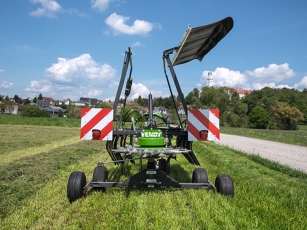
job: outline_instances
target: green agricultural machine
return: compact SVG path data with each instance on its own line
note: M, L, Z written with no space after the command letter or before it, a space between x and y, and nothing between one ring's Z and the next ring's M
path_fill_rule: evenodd
M233 179L227 174L217 174L214 184L209 181L206 169L202 168L192 148L193 141L202 141L219 139L218 115L211 119L212 111L189 111L174 70L174 66L188 62L195 59L202 61L203 57L223 38L227 35L233 26L233 20L230 16L222 20L206 25L194 28L188 27L179 46L163 51L164 72L171 96L174 97L167 72L166 66L168 66L183 108L183 117L179 114L174 99L173 103L178 119L178 124L172 124L169 117L165 117L153 110L153 99L150 93L148 97L148 111L144 114L140 114L132 109L127 112L126 105L127 98L129 97L132 85L132 53L129 47L126 52L121 77L115 99L113 109L93 109L89 108L82 110L81 129L80 138L84 140L103 140L106 144L106 149L113 163L121 169L124 174L129 164L139 164L139 172L125 180L121 182L115 182L109 181L106 164L111 162L99 162L94 169L92 179L87 181L84 171L73 171L68 179L67 194L68 200L72 202L85 196L87 191L91 187L103 191L107 188L115 187L120 188L180 188L201 188L213 190L223 195L233 197L234 193ZM169 176L171 169L171 160L176 158L177 154L182 154L189 163L196 166L192 173L191 183L181 183ZM118 116L117 108L125 81L124 100ZM131 117L131 127L127 128L123 125L127 115ZM176 53L172 61L169 56L175 51ZM143 121L141 128L136 125ZM116 125L112 125L116 117ZM202 137L203 132L206 138ZM147 162L143 166L143 161ZM129 73L127 78L128 69Z

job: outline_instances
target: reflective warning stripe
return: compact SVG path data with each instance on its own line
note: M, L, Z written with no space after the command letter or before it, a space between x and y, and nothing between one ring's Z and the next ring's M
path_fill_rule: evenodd
M215 140L220 139L219 122L219 112L217 109L211 110L205 109L201 109L199 110L189 110L188 113L188 140L191 141L200 141L202 140L200 136L200 131L205 130L209 131L208 132L208 140L212 140L211 141Z
M95 108L83 108L81 112L81 123L80 138L84 140L91 140L92 138L92 130L95 129L102 131L99 140L112 140L113 130L113 110L111 109L105 108L101 109Z

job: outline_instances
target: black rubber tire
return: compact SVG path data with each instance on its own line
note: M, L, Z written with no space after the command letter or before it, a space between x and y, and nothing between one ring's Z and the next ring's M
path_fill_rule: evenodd
M102 165L103 166L99 166L95 167L93 174L93 180L91 181L96 182L106 182L108 178L108 171L106 167Z
M228 196L233 197L234 195L234 186L233 181L230 175L226 174L218 174L215 180L215 186L217 190L217 192L225 196Z
M95 167L93 174L93 177L92 182L107 182L108 180L108 171L106 167L102 165L103 166L99 166ZM106 191L106 188L104 187L92 187L96 190L102 191Z
M86 184L86 177L84 173L80 171L75 171L71 173L69 178L68 180L67 193L67 197L70 203L74 202L75 201L80 198L84 198L85 196L86 191L84 188Z
M195 168L192 175L192 183L208 183L208 178L207 171L203 168Z

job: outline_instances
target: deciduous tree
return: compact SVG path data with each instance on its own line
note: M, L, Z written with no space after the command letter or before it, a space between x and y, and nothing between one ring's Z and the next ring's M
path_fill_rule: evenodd
M304 120L304 116L302 112L300 112L300 110L295 107L290 107L287 103L283 102L277 102L275 106L272 107L271 114L271 118L273 122L273 125L278 129L293 130L297 130L299 122L303 121Z
M249 127L259 129L266 129L269 123L269 115L267 111L262 107L260 106L255 106L250 113L248 118L249 126Z

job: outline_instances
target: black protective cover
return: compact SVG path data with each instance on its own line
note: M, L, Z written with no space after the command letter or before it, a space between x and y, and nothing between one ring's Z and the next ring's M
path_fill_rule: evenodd
M233 20L230 16L224 19L207 25L193 28L190 28L189 33L187 33L187 36L178 47L177 52L172 62L173 66L185 63L195 59L202 61L203 57L213 48L217 45L217 43L223 39L233 27Z

